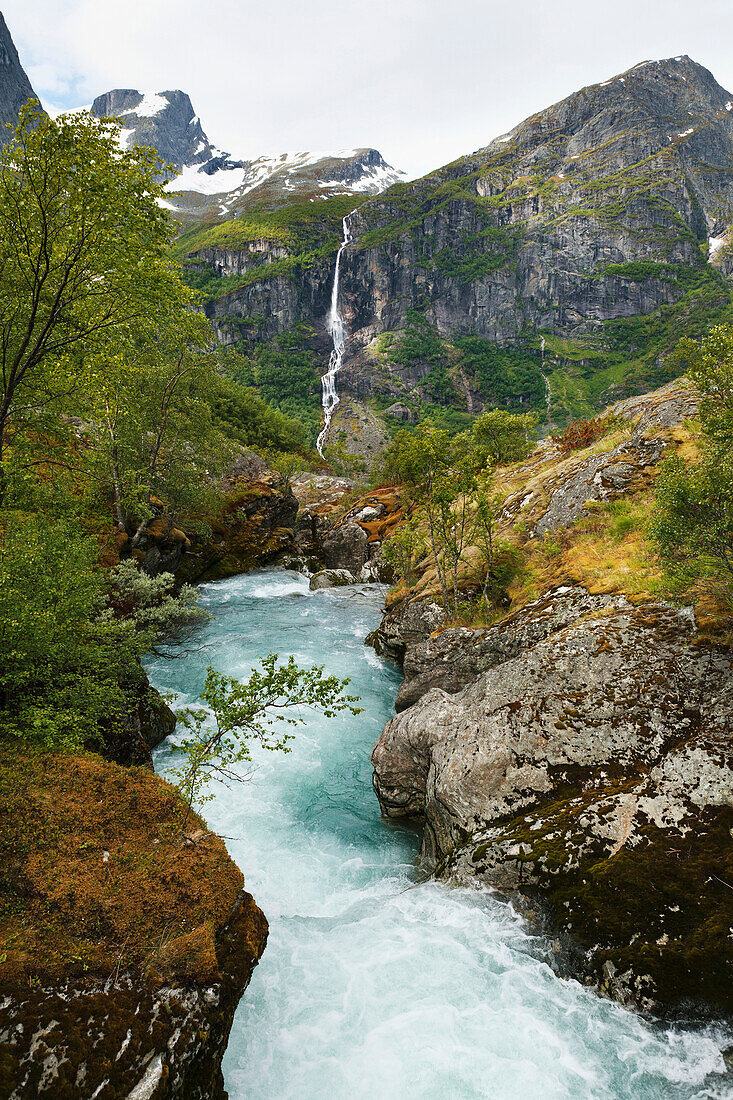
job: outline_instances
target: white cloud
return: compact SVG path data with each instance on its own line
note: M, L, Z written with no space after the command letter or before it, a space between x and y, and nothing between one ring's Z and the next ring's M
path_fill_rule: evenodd
M709 67L724 85L733 83L733 65L727 45L733 34L733 6L726 0L646 0L616 0L613 10L578 0L531 0L510 4L500 0L390 0L281 0L265 5L246 0L219 0L214 7L195 0L126 0L125 6L102 0L4 0L4 14L37 92L56 106L74 106L116 86L158 90L180 87L188 92L212 142L238 155L251 157L288 149L376 146L390 162L416 175L478 148L531 113L586 84L597 82L642 60L688 53Z

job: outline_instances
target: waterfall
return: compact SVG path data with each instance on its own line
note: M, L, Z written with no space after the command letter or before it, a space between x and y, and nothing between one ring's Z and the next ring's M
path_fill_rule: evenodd
M544 359L546 342L543 334L541 337L541 364L540 372L543 378L545 384L547 417L547 433L549 437L553 425L551 417L551 393L550 382L544 371Z
M328 331L332 338L333 348L330 357L327 371L322 377L322 405L324 412L324 426L318 437L316 446L319 454L323 457L323 449L334 411L340 400L336 391L336 376L342 366L346 337L345 325L338 308L340 269L343 252L352 238L348 225L350 214L343 218L343 237L337 253L330 307L326 323Z

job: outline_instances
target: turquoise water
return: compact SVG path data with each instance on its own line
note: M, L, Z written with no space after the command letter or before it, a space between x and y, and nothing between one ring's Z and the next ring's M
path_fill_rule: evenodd
M208 665L242 678L269 649L350 677L365 713L327 721L314 714L297 733L290 755L261 753L249 782L219 789L203 813L222 836L270 924L270 941L237 1014L223 1068L231 1100L549 1100L556 1098L659 1100L729 1100L733 1093L720 1050L731 1038L712 1028L703 1032L650 1028L637 1017L572 982L558 979L542 959L542 946L508 905L487 892L418 882L413 869L419 842L414 834L382 822L371 786L370 750L392 709L400 675L362 644L379 619L382 593L370 585L312 593L298 574L270 570L204 586L201 598L214 617L203 633L204 648L177 661L153 660L147 669L157 688L177 693L182 705L196 700ZM164 772L172 756L165 744L156 752L156 767Z

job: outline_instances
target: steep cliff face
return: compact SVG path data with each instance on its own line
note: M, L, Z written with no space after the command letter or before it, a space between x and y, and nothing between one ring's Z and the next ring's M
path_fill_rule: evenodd
M17 125L20 108L31 99L35 99L36 95L20 62L18 53L2 14L0 12L0 125L0 148L9 140L9 132L7 126L13 127Z
M598 337L606 322L651 312L677 300L683 292L679 268L701 268L709 239L725 232L733 214L733 100L709 72L686 57L643 64L614 79L583 90L527 120L484 149L361 209L353 218L354 243L343 268L353 339L363 343L376 332L403 327L407 307L426 303L441 333L478 333L506 345L528 327L568 336Z
M124 146L149 146L155 149L166 163L172 164L177 173L185 166L204 165L215 156L215 151L209 142L187 94L180 90L170 90L157 93L143 92L133 89L115 89L95 98L90 111L98 117L118 117L123 120L122 141Z
M482 149L413 183L398 184L381 196L361 204L348 219L352 239L341 261L341 308L349 335L340 383L344 393L374 402L380 412L397 399L415 418L430 404L453 405L469 414L489 405L544 408L549 384L550 415L558 424L665 381L664 361L683 331L695 335L731 312L725 234L733 216L733 99L705 68L686 57L640 64L621 76L584 89L523 122ZM269 263L209 306L223 336L225 318L257 321L264 339L306 320L322 331L328 307L329 264L294 263L286 270ZM418 313L437 341L430 355L396 355L401 335L414 321Z

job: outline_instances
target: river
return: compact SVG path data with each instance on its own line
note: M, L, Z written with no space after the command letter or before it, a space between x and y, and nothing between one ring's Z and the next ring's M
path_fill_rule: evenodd
M370 750L390 714L399 683L399 672L362 643L379 619L383 593L377 586L360 586L310 593L307 580L294 573L266 570L201 587L202 603L214 616L202 632L202 648L178 660L152 659L147 668L155 687L176 694L181 705L197 700L207 665L242 679L267 650L350 677L365 713L327 720L313 713L297 731L290 754L259 753L249 782L223 787L202 812L222 836L271 926L268 947L238 1010L223 1068L231 1100L613 1100L730 1100L733 1094L720 1051L730 1038L717 1029L657 1028L572 981L559 980L543 959L543 940L534 936L508 903L482 890L460 890L418 878L415 867L419 839L411 832L382 821L371 787ZM156 768L164 773L173 755L167 743L156 750Z

